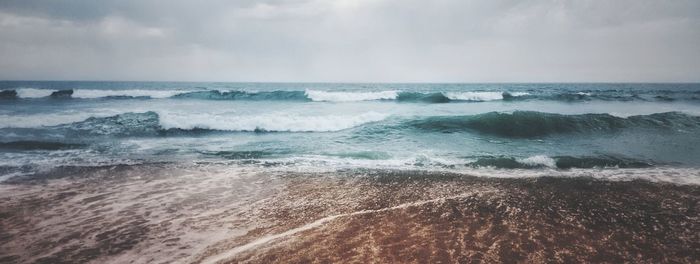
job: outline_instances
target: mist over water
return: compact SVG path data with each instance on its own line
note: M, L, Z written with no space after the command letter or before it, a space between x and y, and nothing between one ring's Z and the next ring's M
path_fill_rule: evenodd
M464 171L475 173L496 169L503 175L512 174L570 173L588 170L613 170L625 169L649 173L662 169L694 170L700 166L700 86L695 84L322 84L232 83L90 82L0 82L0 163L4 174L35 171L62 165L88 166L158 162L224 162L269 168L379 168Z

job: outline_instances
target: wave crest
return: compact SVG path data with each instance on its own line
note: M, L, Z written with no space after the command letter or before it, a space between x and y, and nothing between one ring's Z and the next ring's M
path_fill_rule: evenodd
M40 129L47 129L61 131L71 136L114 136L125 137L158 136L198 133L221 132L327 132L338 131L385 119L389 115L372 112L368 112L357 115L333 115L307 116L282 113L246 116L232 115L184 114L148 111L143 113L125 113L107 117L90 117L82 121L52 126L44 126Z
M407 92L401 92L396 99L400 102L414 102L437 103L447 103L451 101L451 100L441 92L431 93Z
M502 92L445 92L445 96L451 100L462 101L470 101L479 102L488 101L501 100L504 98Z
M173 98L188 99L217 100L279 100L302 101L309 101L304 92L300 91L282 91L260 92L230 91L224 91L212 90L210 91L200 91L181 93L173 96Z
M185 130L200 129L227 131L284 132L329 132L343 130L371 122L376 122L385 119L387 115L374 112L369 112L357 115L332 115L308 116L280 113L250 116L223 115L193 114L181 115L169 113L160 113L160 125L165 129L181 129Z
M39 98L48 97L53 93L57 91L55 90L42 89L28 88L22 88L17 90L16 91L17 97L22 98Z
M310 100L315 101L340 102L368 101L375 100L392 100L396 99L398 95L398 91L389 91L367 92L334 92L311 90L306 90L305 94Z
M392 90L363 92L359 91L326 91L309 89L305 90L247 91L197 90L192 91L174 90L155 90L133 89L120 90L98 89L76 89L60 90L48 89L21 88L14 90L6 90L0 91L0 98L4 99L23 98L27 99L40 98L75 98L86 99L109 98L113 99L124 98L146 98L157 99L168 98L214 100L265 100L335 102L379 101L418 102L427 103L466 102L511 101L536 100L569 102L596 101L641 101L672 102L679 101L694 102L700 100L697 92L691 91L658 90L648 91L623 91L619 90L573 91L502 91L402 91Z
M511 113L492 112L470 116L440 116L408 121L408 125L419 129L446 132L475 131L482 133L506 137L523 138L529 138L557 134L579 132L609 132L625 128L647 128L658 129L679 127L684 128L695 128L700 127L700 117L691 116L677 112L670 112L647 115L631 116L627 118L618 117L607 114L592 114L570 115L525 111L516 111Z
M111 97L145 97L157 99L162 98L166 98L174 96L183 92L184 91L170 90L108 90L86 89L74 89L72 96L74 98L89 99Z

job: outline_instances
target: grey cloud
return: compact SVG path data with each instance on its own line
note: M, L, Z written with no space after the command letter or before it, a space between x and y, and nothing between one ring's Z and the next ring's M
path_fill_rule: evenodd
M700 81L700 17L700 1L561 1L533 0L529 1L399 0L371 0L186 1L26 1L0 0L0 57L0 79L93 79L243 81L563 81Z

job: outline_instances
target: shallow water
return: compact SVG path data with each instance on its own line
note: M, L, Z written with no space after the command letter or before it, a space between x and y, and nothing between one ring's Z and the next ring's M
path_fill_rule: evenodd
M167 164L91 167L66 167L35 175L11 178L0 185L0 263L355 263L424 262L429 263L508 262L586 263L597 262L671 263L696 263L700 256L699 238L700 186L636 181L599 180L588 177L544 177L508 179L426 171L359 170L323 172L264 171L225 164L192 164Z

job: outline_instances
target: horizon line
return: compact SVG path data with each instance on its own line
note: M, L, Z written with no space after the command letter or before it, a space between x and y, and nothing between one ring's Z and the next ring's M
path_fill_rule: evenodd
M93 80L81 79L73 80L61 80L39 79L35 80L27 79L2 79L0 82L131 82L154 83L267 83L290 84L700 84L700 81L506 81L502 82L496 81L375 81L377 82L369 81L218 81L196 81L174 80Z

